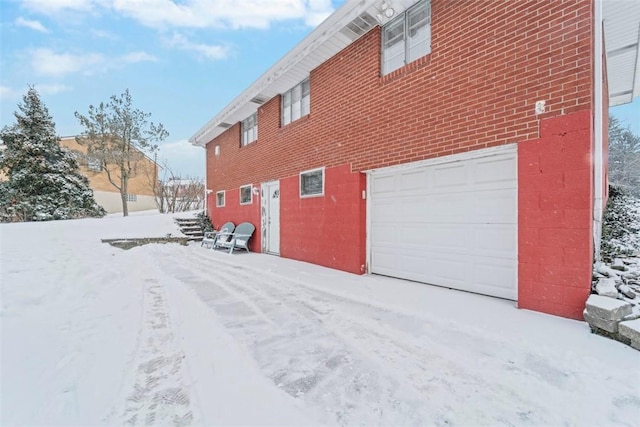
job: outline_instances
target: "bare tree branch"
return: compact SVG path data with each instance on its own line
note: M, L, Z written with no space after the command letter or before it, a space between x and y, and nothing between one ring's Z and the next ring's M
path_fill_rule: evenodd
M139 169L138 164L144 157L145 152L151 154L158 149L154 143L164 140L168 135L162 124L155 124L147 120L152 115L133 108L131 96L128 89L119 96L112 96L107 104L101 103L96 107L91 105L86 116L75 111L76 117L85 130L76 140L81 145L87 145L88 155L98 160L101 168L106 174L110 184L120 192L124 216L128 215L127 195L129 183L129 179L137 175Z

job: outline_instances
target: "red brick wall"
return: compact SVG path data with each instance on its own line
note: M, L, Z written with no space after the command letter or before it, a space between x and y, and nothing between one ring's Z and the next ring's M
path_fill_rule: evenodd
M518 306L570 318L582 319L584 304L590 291L593 249L592 227L593 197L592 135L593 123L590 111L586 111L542 120L540 138L518 144L518 239L519 243L518 264Z
M262 106L258 114L259 137L257 142L246 147L240 147L240 127L235 125L208 145L208 184L214 190L237 187L249 181L262 182L296 174L302 170L323 166L329 167L351 162L353 171L402 163L474 149L538 138L538 117L533 113L536 100L546 100L548 117L592 108L592 0L520 0L516 2L488 0L461 1L451 0L432 0L432 51L430 55L384 77L380 77L380 30L376 28L310 73L311 113L302 119L280 128L280 98L276 97ZM221 145L221 156L213 158L214 145Z

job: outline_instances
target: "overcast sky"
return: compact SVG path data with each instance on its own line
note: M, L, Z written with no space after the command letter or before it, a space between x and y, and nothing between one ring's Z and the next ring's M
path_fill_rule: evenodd
M75 111L86 114L90 105L96 105L129 89L136 108L152 114L151 120L162 123L171 134L161 146L161 157L177 175L204 178L204 149L189 145L187 140L215 115L295 45L345 0L7 0L0 0L1 53L0 58L0 126L14 123L13 113L29 85L35 85L55 122L57 133L62 136L77 135L83 130L73 115ZM633 104L612 109L612 113L640 134L640 98Z
M4 0L0 0L1 49L0 72L1 126L14 123L13 113L30 85L35 85L55 122L57 133L62 136L77 135L83 130L74 116L75 110L86 115L90 105L96 105L129 89L136 108L152 114L151 121L162 123L171 134L161 146L161 157L166 158L171 169L184 176L204 177L204 149L188 145L187 139L308 34L318 24L345 0Z

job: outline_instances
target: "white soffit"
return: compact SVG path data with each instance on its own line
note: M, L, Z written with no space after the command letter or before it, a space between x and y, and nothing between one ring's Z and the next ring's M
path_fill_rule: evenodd
M308 76L311 71L352 43L376 25L383 25L390 19L384 16L383 9L392 8L395 12L392 17L397 16L419 0L348 0L317 27L312 32L221 111L209 121L189 139L192 144L203 147L214 138L221 134L232 125L246 118L257 110L263 103L295 86Z
M607 75L609 91L609 103L611 107L618 105L632 102L634 98L640 96L640 0L602 0L604 23L604 36L607 60Z

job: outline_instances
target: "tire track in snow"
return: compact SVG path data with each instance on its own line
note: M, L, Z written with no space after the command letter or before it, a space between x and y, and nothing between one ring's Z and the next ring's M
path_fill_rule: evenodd
M202 264L211 264L212 258L205 252L193 251L168 273L176 276L202 297L212 288L225 289L225 298L214 299L207 302L236 337L249 348L265 374L290 394L315 405L331 408L338 424L351 424L365 420L374 424L401 419L411 424L430 418L435 424L448 425L454 422L475 422L506 425L517 423L548 423L545 408L545 397L533 397L519 390L539 387L539 375L532 375L535 367L494 357L494 351L501 341L478 340L470 332L457 330L449 325L356 300L318 289L301 281L284 277L274 273L216 257L213 275L202 270ZM248 313L238 316L225 308L256 305L262 313L272 318L275 329L253 324ZM485 364L491 372L504 372L506 377L473 374ZM472 356L465 356L465 342L481 350L479 361L477 352ZM546 392L561 399L564 395L562 389L554 386ZM277 360L272 354L286 353L289 361ZM473 410L464 411L470 398L475 402ZM570 373L552 380L571 381ZM499 413L513 414L509 419L498 418ZM448 330L447 335L440 332L443 325ZM255 338L261 336L271 337L263 340Z
M276 283L259 276L248 274L234 266L218 266L212 276L198 268L198 260L185 260L178 265L161 262L166 272L191 287L216 313L226 327L249 348L261 369L277 385L289 394L332 412L330 423L349 424L359 423L372 424L398 419L399 415L411 424L418 423L426 415L425 410L428 405L411 388L384 372L379 361L373 360L322 319L334 310L328 305L320 307L308 304L306 298L302 302L296 295L298 288L292 288L290 283L283 287L283 277ZM259 308L252 316L244 310L250 306ZM266 315L271 318L270 324L259 320ZM366 336L368 332L363 328L355 333ZM238 311L227 311L228 307L235 307ZM443 423L446 424L446 417L442 416Z
M120 410L120 422L124 425L141 425L186 426L192 424L193 420L190 398L187 389L183 384L183 364L184 354L178 347L171 328L164 287L154 278L147 278L144 285L143 312L143 325L139 335L132 388Z

